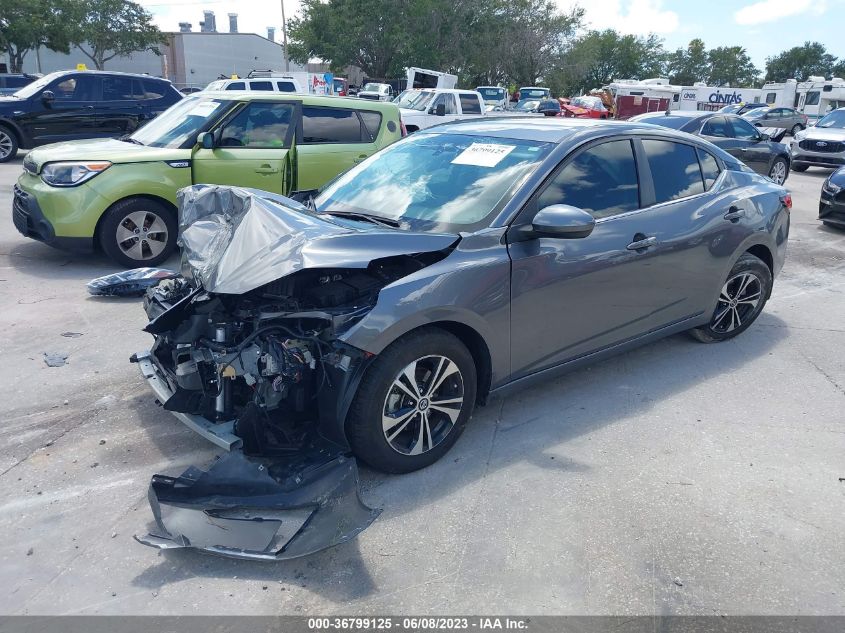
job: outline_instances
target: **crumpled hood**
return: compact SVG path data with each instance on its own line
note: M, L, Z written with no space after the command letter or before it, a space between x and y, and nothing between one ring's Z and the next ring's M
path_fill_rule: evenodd
M44 164L52 162L85 160L98 161L109 161L116 164L172 160L184 160L190 158L190 150L179 149L159 148L139 145L114 139L89 139L85 140L69 141L47 145L34 149L28 154L28 159L35 162L38 174Z
M845 141L845 128L821 128L816 126L808 127L808 128L801 133L801 140L807 139L812 140Z
M199 282L206 291L224 294L242 294L304 268L365 268L375 259L443 250L455 244L461 237L454 234L420 233L364 225L359 229L331 221L330 216L317 216L295 201L285 197L258 190L216 185L196 185L179 190L179 244L182 249L182 274Z

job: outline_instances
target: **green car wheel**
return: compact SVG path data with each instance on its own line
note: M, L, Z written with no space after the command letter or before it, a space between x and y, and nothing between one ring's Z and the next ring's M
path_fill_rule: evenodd
M163 204L146 198L131 198L117 202L111 206L104 216L99 228L99 241L103 251L116 262L128 268L156 266L167 259L173 252L176 246L177 224L175 212Z

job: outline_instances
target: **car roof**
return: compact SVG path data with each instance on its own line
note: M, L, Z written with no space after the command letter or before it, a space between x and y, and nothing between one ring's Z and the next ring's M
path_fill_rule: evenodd
M204 90L193 94L185 98L218 98L233 101L300 101L307 105L330 105L373 110L388 110L398 107L390 102L384 102L331 95L320 95L267 91L218 90L212 91Z
M123 76L135 78L140 78L171 83L168 79L151 75L139 73L131 73L116 71L84 70L66 70L62 71L57 71L48 74L59 76L63 75L80 73L96 75L117 76Z
M503 117L486 117L446 123L422 131L425 132L449 133L475 135L521 140L540 141L559 143L580 133L589 132L599 135L603 132L615 134L638 131L647 132L667 129L645 124L639 124L635 122L595 119L539 117L501 116Z

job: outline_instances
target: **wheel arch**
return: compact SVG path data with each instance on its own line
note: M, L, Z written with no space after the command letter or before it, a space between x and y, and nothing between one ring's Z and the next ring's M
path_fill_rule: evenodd
M490 391L492 376L492 360L489 348L481 334L469 325L456 321L443 320L434 322L422 327L434 327L445 331L453 335L465 345L472 356L476 367L477 383L476 402L480 405L485 405Z
M162 205L174 214L174 218L178 221L178 209L173 203L165 198L152 194L132 194L123 197L110 204L100 215L97 221L93 237L94 247L98 252L101 248L100 233L103 221L107 214L115 205L130 200L141 199L153 201Z
M770 249L765 244L755 244L746 249L743 254L747 253L755 256L766 264L772 274L774 279L774 258Z
M11 120L3 118L0 118L0 127L4 127L13 133L20 149L29 149L29 144L21 128Z

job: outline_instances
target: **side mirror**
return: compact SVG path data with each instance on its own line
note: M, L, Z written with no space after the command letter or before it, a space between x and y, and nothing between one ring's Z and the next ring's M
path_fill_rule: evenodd
M439 103L436 107L434 113L437 116L445 116L446 112L446 108L445 103Z
M51 102L55 100L55 96L53 92L49 90L46 90L41 93L41 100L46 103L47 103Z
M569 205L558 204L545 207L536 214L531 225L532 237L551 237L567 239L575 239L587 237L591 234L595 226L595 218L589 213L581 209Z
M213 133L207 132L203 132L198 135L197 139L197 143L201 145L205 149L214 149L214 137Z
M768 141L771 139L770 135L764 133L760 133L759 136L758 141L761 142Z

